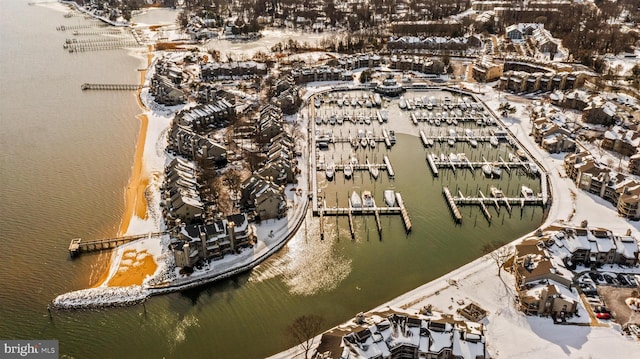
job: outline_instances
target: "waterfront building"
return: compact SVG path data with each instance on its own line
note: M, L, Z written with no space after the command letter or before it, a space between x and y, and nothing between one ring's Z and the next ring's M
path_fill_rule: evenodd
M172 235L172 241L170 245L177 267L193 267L199 260L220 259L229 254L235 254L242 248L250 246L255 237L253 229L249 224L246 214L242 213L228 216L224 219L216 220L206 224L194 224L181 226L178 232Z
M224 79L241 78L249 78L257 76L266 76L268 72L266 64L253 61L240 61L236 62L212 62L201 64L201 75L203 81L215 81Z
M170 163L165 170L165 180L163 184L162 198L164 207L163 211L165 218L171 224L179 220L183 223L199 222L203 219L204 209L204 204L200 196L198 180L199 174L195 163L176 157Z
M257 219L262 220L277 218L281 218L286 215L287 209L287 203L286 196L284 192L284 187L276 184L272 178L266 178L257 174L250 177L241 184L241 207L247 211L253 213Z
M354 70L364 68L373 68L381 66L382 59L379 55L375 54L357 54L355 55L350 55L327 61L327 65L341 68L347 70Z
M607 131L605 133L601 143L601 149L610 150L619 153L624 156L630 156L635 155L640 144L640 133L634 130L624 128L620 126L614 126Z
M571 132L567 129L556 123L547 117L536 119L533 123L532 130L532 134L536 143L537 143L544 149L551 153L567 152L575 150L576 145L574 140L570 138Z
M492 59L483 56L473 62L472 73L472 77L478 81L485 82L490 82L499 79L503 74L503 64L499 64L492 61Z
M444 70L444 63L436 58L422 56L400 55L393 55L389 60L389 68L393 70L406 71L414 71L429 74L442 74Z
M423 315L411 316L400 314L392 314L387 317L372 324L361 326L350 333L343 336L339 343L340 347L320 345L319 351L326 349L324 357L335 357L330 354L336 351L341 352L339 359L408 358L450 358L471 359L488 358L486 347L483 325L478 323L457 321L449 319L434 319ZM322 341L327 342L330 335L324 334Z
M505 72L500 78L499 89L518 93L545 92L559 90L567 90L572 89L577 86L582 82L581 75L577 73L569 72L561 72L557 73L552 71L546 72L536 72L532 73L521 71L506 70L507 67L505 63Z
M200 135L183 126L177 125L173 125L169 133L167 151L175 155L179 155L189 159L196 160L202 167L207 168L220 167L225 165L227 160L227 151L226 147L213 138Z

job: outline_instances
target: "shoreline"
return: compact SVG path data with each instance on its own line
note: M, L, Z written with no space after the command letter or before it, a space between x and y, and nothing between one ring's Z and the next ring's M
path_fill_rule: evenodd
M135 94L136 100L140 109L142 112L135 117L140 123L133 159L132 170L126 186L124 190L124 209L118 231L116 236L126 236L134 216L143 219L148 219L148 204L145 195L146 190L149 184L149 176L144 169L144 150L147 138L149 123L149 119L147 113L148 109L142 100L141 95L142 90L138 89ZM108 257L104 271L89 288L94 288L106 286L119 286L111 284L117 275L117 271L113 272L112 270L114 266L119 265L117 258L118 252L114 250ZM140 71L139 85L144 86L146 79L147 70ZM151 47L148 47L146 56L147 58L147 69L151 64L151 60L154 56L151 52ZM145 260L145 266L149 266L154 268L154 273L157 266L154 259L152 264ZM131 283L133 284L143 284L142 283ZM123 282L120 278L119 282Z

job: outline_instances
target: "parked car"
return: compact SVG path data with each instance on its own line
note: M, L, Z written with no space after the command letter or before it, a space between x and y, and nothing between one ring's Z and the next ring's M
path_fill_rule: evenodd
M607 284L613 284L614 282L614 280L613 276L612 276L608 274L604 274L603 276L605 281L606 281Z
M630 286L634 287L638 285L638 284L635 279L633 274L625 274L626 278Z
M612 318L611 317L610 313L606 313L602 312L600 313L596 313L596 317L599 319L603 319L607 320Z
M610 314L611 313L609 309L604 306L600 305L596 305L594 308L594 312L597 313L606 313Z
M629 282L627 280L625 275L621 273L618 273L616 277L618 281L619 281L621 285L628 286L629 284Z

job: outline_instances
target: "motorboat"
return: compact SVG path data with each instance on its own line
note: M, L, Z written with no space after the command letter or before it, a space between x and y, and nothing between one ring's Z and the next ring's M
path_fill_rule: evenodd
M396 139L395 132L394 130L390 130L389 133L389 138L390 142L392 145L396 143Z
M344 120L342 116L337 116L336 120L338 125L342 125Z
M476 148L478 145L478 141L475 139L470 139L469 144L470 142L471 147Z
M530 198L534 198L535 196L533 191L531 188L524 185L522 185L521 188L521 193L523 197L528 199Z
M365 117L364 119L364 123L367 125L370 125L371 123L371 119L369 117Z
M365 137L361 138L360 143L363 148L366 148L367 147L369 142L368 142L367 138L363 138Z
M353 191L351 197L350 196L351 207L354 208L362 208L362 202L361 197L356 193L358 192Z
M403 110L407 108L407 104L405 99L402 95L402 97L400 97L399 104L399 108Z
M356 149L358 148L360 144L358 139L356 138L351 138L350 141L353 148Z
M458 155L454 153L450 153L448 157L449 161L453 163L457 163L459 160L459 159Z
M326 167L325 172L326 176L329 181L330 181L333 179L335 172L335 164L336 163L332 162Z
M486 176L491 176L492 172L492 169L490 164L488 163L486 163L482 165L481 168L483 172Z
M490 141L489 141L492 146L497 147L499 145L499 141L497 137L493 136L491 138L490 136Z
M491 186L490 189L490 193L492 197L497 198L504 198L504 194L503 191L494 186Z
M329 121L330 124L332 125L336 125L336 121L337 121L336 115L331 115Z
M535 175L538 173L538 167L533 163L529 163L529 170L530 174Z
M349 163L345 165L343 170L344 176L347 179L351 178L353 174L353 166L350 164L352 163Z
M369 168L370 173L373 178L376 179L378 178L379 174L379 169L377 167L373 166L370 165Z
M381 96L377 93L376 92L373 96L373 101L376 107L380 107L382 103L382 101Z
M434 123L435 123L436 126L440 126L441 124L440 120L439 119L435 119Z
M369 141L369 145L373 150L376 146L376 141L372 138L370 138Z
M362 206L366 208L367 207L369 208L374 207L374 201L372 195L370 191L363 191L362 194Z
M502 170L498 164L497 163L493 163L491 166L492 177L497 178L499 178L501 175Z
M317 96L314 100L314 104L316 108L319 108L321 105L321 101Z
M317 116L316 115L315 120L316 125L320 125L322 124L322 120L321 117Z
M370 108L373 106L373 102L372 104L371 100L367 99L365 102L365 107Z
M458 120L454 118L455 119L452 119L453 126L458 126L459 124Z
M455 146L455 142L456 142L454 138L449 138L447 141L448 145L451 147Z
M382 117L383 122L387 122L388 120L388 112L385 110L381 110L380 113L381 119Z
M434 146L435 143L433 139L429 138L428 140L427 138L427 146Z
M396 205L396 201L395 192L392 190L385 190L384 193L384 198L385 202L389 207L393 207Z

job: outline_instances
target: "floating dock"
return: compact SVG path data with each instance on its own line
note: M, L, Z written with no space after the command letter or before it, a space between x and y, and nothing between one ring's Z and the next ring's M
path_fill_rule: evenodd
M427 153L426 158L427 161L432 171L434 177L438 177L439 173L438 172L438 167L435 163L435 161L433 158L433 154L431 154Z
M461 222L462 218L462 216L450 191L448 187L444 186L446 187L443 187L443 193L446 199L450 209L456 221L457 222Z
M384 155L383 159L388 175L390 178L394 178L395 177L395 173L393 169L390 161L387 155Z

